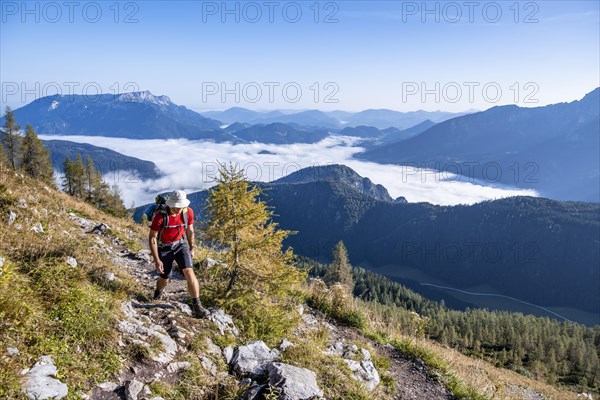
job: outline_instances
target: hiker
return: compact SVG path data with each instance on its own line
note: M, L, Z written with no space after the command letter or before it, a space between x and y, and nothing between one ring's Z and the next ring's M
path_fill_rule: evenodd
M175 260L186 278L188 291L192 301L192 311L194 316L200 318L206 317L209 313L201 304L199 298L199 284L193 270L194 240L194 232L193 228L194 214L193 210L188 207L190 202L187 198L184 191L177 190L167 198L164 206L157 209L152 219L149 235L149 245L159 277L154 294L154 300L161 299L170 277Z

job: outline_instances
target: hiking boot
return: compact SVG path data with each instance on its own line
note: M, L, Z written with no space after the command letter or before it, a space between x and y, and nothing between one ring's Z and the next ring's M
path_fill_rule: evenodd
M162 290L157 290L159 289L155 290L153 297L153 300L162 300L164 297L164 291Z
M197 304L192 304L191 307L192 311L192 315L197 318L204 318L206 317L211 313L206 309L199 303Z

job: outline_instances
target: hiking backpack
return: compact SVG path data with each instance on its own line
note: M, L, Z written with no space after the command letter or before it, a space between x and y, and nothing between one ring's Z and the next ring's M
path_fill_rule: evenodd
M156 213L162 210L166 210L166 201L171 193L167 191L167 193L158 194L155 198L155 203L151 205L146 209L144 213L146 216L149 223L151 223Z

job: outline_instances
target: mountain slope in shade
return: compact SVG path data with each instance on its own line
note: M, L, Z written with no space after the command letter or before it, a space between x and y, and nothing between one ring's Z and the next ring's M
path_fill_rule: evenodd
M416 136L430 128L436 124L432 120L427 120L409 128L403 130L399 130L396 128L390 128L382 130L385 135L382 140L383 143L390 143L399 142L410 138Z
M14 111L17 122L22 125L30 123L38 134L59 135L84 135L93 136L124 137L136 139L150 139L183 138L199 140L204 139L223 141L232 139L231 135L219 129L220 122L205 117L184 107L174 104L167 96L155 96L148 92L134 92L117 95L107 94L95 96L74 95L70 96L55 95L42 98Z
M370 109L352 115L347 121L347 126L357 126L361 125L372 126L381 129L392 127L402 130L407 129L428 120L438 123L446 120L468 114L470 112L456 113L444 112L440 111L430 112L426 111L402 112L384 109Z
M328 258L337 241L343 240L347 247L353 264L365 266L377 272L379 268L412 268L459 289L485 285L500 294L547 307L565 307L600 314L600 289L597 284L600 279L600 247L596 241L600 225L600 205L592 203L563 202L531 197L514 197L467 206L439 206L426 203L401 204L376 200L342 181L308 179L307 183L287 183L283 181L256 184L262 188L265 201L277 211L274 219L282 228L299 232L286 240L296 253L316 259ZM201 210L205 205L207 191L189 194L193 209ZM136 209L134 217L139 219L144 208Z
M392 202L393 200L384 186L379 184L375 184L368 178L362 177L353 170L345 165L336 164L332 165L318 166L305 168L270 183L273 184L293 184L324 181L340 182L353 188L363 194L381 201Z
M50 152L53 168L61 172L63 171L63 165L66 158L75 159L79 153L86 163L88 155L92 160L97 170L104 174L121 171L129 171L133 173L138 177L145 180L150 179L156 179L161 177L159 169L153 162L139 159L134 157L127 156L109 149L88 144L59 140L43 140L43 144Z
M453 172L459 170L469 178L485 179L489 182L507 184L536 190L544 196L564 200L598 201L600 196L598 143L600 134L599 116L600 110L600 87L585 96L582 100L533 108L522 108L514 105L497 107L481 112L452 119L438 124L412 138L372 149L357 157L380 163L423 165L439 170Z

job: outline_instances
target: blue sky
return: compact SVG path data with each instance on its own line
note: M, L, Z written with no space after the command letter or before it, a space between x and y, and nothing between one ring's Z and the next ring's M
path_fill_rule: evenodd
M48 93L85 93L148 90L157 95L168 95L173 101L198 111L238 106L256 109L311 109L356 111L369 108L388 108L401 111L486 109L495 105L516 103L527 107L578 99L600 85L600 26L598 1L475 2L339 1L335 2L289 1L226 2L230 14L223 15L223 2L191 1L75 2L71 10L61 2L41 2L1 1L0 78L2 85L1 105L16 108Z

